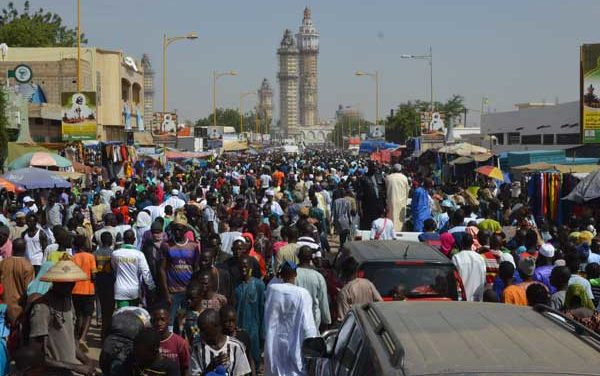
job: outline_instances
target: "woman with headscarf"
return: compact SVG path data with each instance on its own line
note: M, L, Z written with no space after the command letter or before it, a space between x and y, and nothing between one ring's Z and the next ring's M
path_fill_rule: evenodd
M152 219L149 213L145 211L141 211L137 216L135 225L134 226L136 233L136 243L135 245L136 249L141 249L143 238L145 233L150 230L152 223Z
M588 297L587 292L584 286L580 284L575 283L570 285L567 290L565 297L564 307L568 310L572 310L585 309L594 310L595 308L592 300Z
M445 255L450 258L452 256L452 252L455 244L455 239L453 235L447 232L440 234L440 243L441 241L440 251Z
M247 245L249 248L248 255L255 258L259 264L261 275L264 277L267 271L265 260L263 256L254 249L254 235L249 232L243 232L242 237L246 239Z
M573 284L568 287L565 297L564 306L566 310L565 315L568 318L573 319L590 329L596 332L600 333L600 312L595 311L593 301L588 297L585 287L579 284Z
M473 251L478 251L479 248L481 248L481 244L479 243L478 236L479 230L477 226L467 226L465 231L466 233L471 235L473 239L473 243L472 247L471 247Z

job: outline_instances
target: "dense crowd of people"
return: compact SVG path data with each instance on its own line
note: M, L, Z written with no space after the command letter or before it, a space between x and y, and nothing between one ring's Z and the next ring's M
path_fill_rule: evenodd
M137 171L133 178L106 181L96 175L84 184L74 184L71 189L0 193L0 281L2 285L0 375L94 375L98 366L89 358L92 318L100 323L101 352L99 366L103 375L304 375L301 342L339 324L354 304L382 301L382 294L398 301L412 298L400 280L392 291L380 291L359 272L359 263L343 251L345 243L358 237L380 240L396 239L398 231L419 232L419 240L436 248L455 264L461 300L526 305L545 304L595 330L600 330L600 317L596 310L600 301L600 243L596 237L594 209L582 208L561 227L529 213L527 192L521 192L518 184L503 184L484 178L466 187L434 180L407 165L381 166L362 157L323 151L307 152L295 157L276 154L222 157L210 161L206 167L168 172L155 169Z

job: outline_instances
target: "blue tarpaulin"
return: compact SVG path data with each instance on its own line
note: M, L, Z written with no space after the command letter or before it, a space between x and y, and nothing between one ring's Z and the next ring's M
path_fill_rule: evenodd
M361 142L359 150L359 153L367 153L369 154L377 151L389 149L395 149L401 146L394 143L390 143L383 141L366 140Z

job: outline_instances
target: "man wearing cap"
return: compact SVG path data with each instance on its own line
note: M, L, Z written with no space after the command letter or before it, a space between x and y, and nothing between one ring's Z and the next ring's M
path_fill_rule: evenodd
M536 261L536 267L533 276L533 280L544 284L551 294L553 294L557 291L555 287L551 284L550 279L551 274L554 267L554 261L555 249L553 245L549 243L545 243L540 247Z
M265 376L274 376L279 375L296 376L305 375L301 351L302 344L305 338L317 337L318 333L314 320L312 309L312 299L309 292L305 289L295 285L297 265L289 261L285 261L278 270L282 283L273 283L268 286L266 294L265 315L264 321L265 329L264 359Z
M171 307L170 314L170 326L173 325L177 311L181 307L185 301L185 291L192 278L193 273L198 270L200 257L200 247L198 243L189 240L185 235L189 228L187 218L183 213L178 213L171 225L173 238L168 244L166 252L162 255L160 272L161 276L160 280L162 287L161 292L165 294L165 298Z
M407 176L401 173L402 167L400 164L395 164L393 167L394 172L386 177L386 188L387 192L386 196L387 202L387 210L388 216L392 221L394 225L394 230L398 232L402 231L405 220L409 187Z
M53 283L52 287L49 291L34 302L29 315L30 331L29 336L32 341L42 347L45 355L45 362L48 366L74 372L85 375L95 375L95 367L91 364L91 360L79 350L75 337L74 320L75 316L72 299L72 290L76 282L88 280L88 275L66 256L52 267L40 280Z
M263 204L263 208L266 207L270 208L271 213L276 215L279 217L283 216L283 211L279 203L273 200L274 198L275 193L273 189L267 189L265 192L265 196L266 200Z
M11 223L10 230L10 240L12 241L18 238L21 238L23 233L27 230L26 219L26 215L23 211L18 211L15 216L15 222Z
M37 213L38 209L34 199L29 196L25 196L23 199L23 208L19 211L22 212L26 215L31 212L33 213Z
M171 195L161 206L162 208L167 207L165 206L170 205L173 209L175 211L185 206L185 201L178 197L180 192L176 189L171 190Z

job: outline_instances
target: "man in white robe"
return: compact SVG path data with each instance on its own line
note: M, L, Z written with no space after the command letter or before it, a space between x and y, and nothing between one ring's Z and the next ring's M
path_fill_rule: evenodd
M408 178L400 172L403 167L399 164L394 164L394 172L386 177L387 207L388 218L390 218L394 224L394 230L398 232L402 231L406 215L407 201L409 190Z
M283 283L269 284L266 294L265 314L264 321L265 325L264 366L265 376L300 376L305 375L302 359L301 349L304 338L317 337L318 333L314 320L312 309L312 299L309 292L305 289L294 285L296 276L296 263L285 261L280 268L280 277Z

